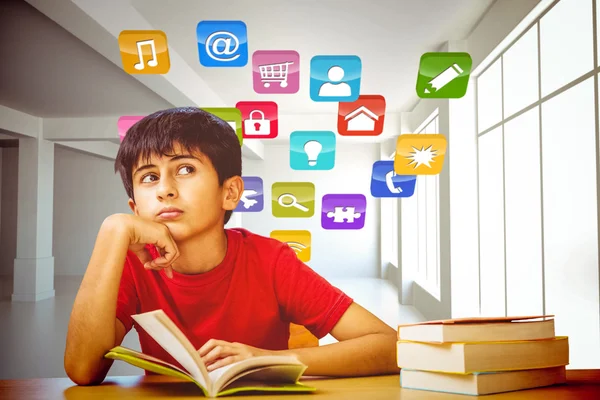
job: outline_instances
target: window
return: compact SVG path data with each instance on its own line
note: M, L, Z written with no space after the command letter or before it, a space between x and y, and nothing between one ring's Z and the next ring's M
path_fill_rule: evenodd
M599 229L597 188L598 176L596 132L598 121L598 90L594 87L599 69L593 48L600 48L593 27L598 24L599 11L592 13L592 0L559 0L541 16L485 70L476 78L476 89L479 248L479 307L482 316L554 314L556 335L570 337L570 368L600 368L600 322L598 254Z
M561 0L545 15L541 19L539 23L540 35L541 83L541 96L544 97L593 69L594 65L593 54L593 23L592 0Z
M417 202L417 229L418 255L417 274L416 279L417 283L433 295L439 298L440 282L440 266L439 249L440 245L439 228L439 175L425 176L418 176L415 194ZM420 129L417 129L416 133L421 134L434 134L439 133L438 122L439 124L439 118L436 112L426 120Z
M390 258L391 264L398 268L399 264L399 254L398 250L399 244L399 217L398 208L399 206L397 198L388 198L388 205L390 209L389 213L391 220L390 229L391 231L389 235L390 241ZM395 152L389 157L392 160L394 160Z

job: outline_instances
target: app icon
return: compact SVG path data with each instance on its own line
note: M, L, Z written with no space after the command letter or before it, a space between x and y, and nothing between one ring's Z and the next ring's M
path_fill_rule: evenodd
M243 21L200 21L196 28L199 57L200 64L206 67L242 67L246 65L248 61L247 27Z
M278 108L276 103L271 101L240 101L235 105L241 112L243 123L242 130L244 139L252 138L263 139L278 137Z
M385 100L383 96L379 95L360 95L357 101L351 102L340 102L338 112L338 134L346 136L375 136L380 135L383 131L385 111Z
M272 212L274 217L308 218L314 216L315 194L315 187L313 183L307 182L277 182L272 185Z
M295 252L299 260L306 262L310 261L311 253L311 235L309 231L303 230L275 230L270 233L270 237L285 243Z
M235 131L241 145L243 144L242 121L241 111L239 109L231 107L226 107L224 108L201 108L201 109L214 115L218 117L229 124Z
M164 32L157 30L124 30L119 35L118 40L123 67L126 72L130 74L166 74L170 68L170 61L167 42L167 38Z
M258 212L263 210L264 206L264 199L263 182L260 177L248 176L242 178L244 182L244 189L239 203L234 211L237 212Z
M145 117L143 116L123 116L118 119L117 123L119 138L121 142L122 142L127 132L133 125Z
M373 197L381 198L384 197L409 197L414 194L416 182L416 175L397 175L394 171L394 160L381 160L374 163L373 167L370 190Z
M297 93L299 89L299 76L300 58L298 52L291 50L263 50L254 52L252 57L253 87L255 92L261 94L288 94Z
M460 98L465 95L467 88L472 65L472 59L468 53L460 52L441 52L439 53L426 53L421 56L416 88L417 94L420 98Z
M328 55L312 57L310 67L310 96L313 101L322 102L352 102L358 99L360 93L361 71L362 67L360 57L351 55L342 56Z
M325 194L322 200L321 224L324 229L360 229L364 227L366 210L366 199L364 195L360 194Z
M394 162L394 169L397 175L435 175L440 173L442 169L447 145L446 138L441 134L403 134L398 137Z
M296 131L291 133L290 138L290 167L295 170L330 170L334 167L335 159L336 138L334 132L328 131Z

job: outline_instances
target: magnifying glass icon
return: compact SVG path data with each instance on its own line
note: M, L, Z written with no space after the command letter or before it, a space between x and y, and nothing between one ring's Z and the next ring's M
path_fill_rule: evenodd
M308 208L298 203L297 198L292 194L286 193L279 196L278 201L279 205L283 207L289 208L290 207L294 207L302 211L307 212ZM291 199L291 203L284 203L283 198L287 198Z

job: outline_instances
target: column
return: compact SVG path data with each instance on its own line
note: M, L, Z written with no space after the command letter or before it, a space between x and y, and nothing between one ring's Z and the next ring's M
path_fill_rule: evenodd
M14 261L14 281L12 301L37 301L53 297L55 293L54 286L54 259L52 255L54 159L54 143L40 138L19 138L18 188L17 235L17 246L16 257Z

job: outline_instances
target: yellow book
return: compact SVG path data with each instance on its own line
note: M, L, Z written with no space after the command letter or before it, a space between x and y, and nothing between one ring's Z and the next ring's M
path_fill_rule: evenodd
M466 374L467 373L533 369L569 365L569 350L568 337L560 336L551 339L528 341L480 342L448 343L430 343L407 341L397 341L397 365L401 368L441 372Z
M104 357L112 359L121 360L133 365L159 374L171 376L193 382L198 386L206 397L219 397L241 392L312 392L317 389L298 382L307 367L296 358L291 356L262 356L249 358L208 372L202 359L192 344L170 318L161 309L133 316L136 322L184 368L179 367L154 357L120 346L111 349Z

